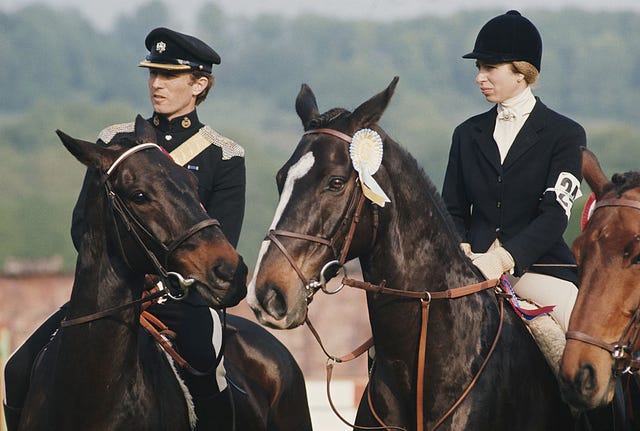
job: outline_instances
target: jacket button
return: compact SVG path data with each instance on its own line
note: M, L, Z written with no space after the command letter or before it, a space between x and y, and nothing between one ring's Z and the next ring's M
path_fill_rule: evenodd
M502 176L498 176L497 180L499 184L500 183L502 182Z
M501 208L501 201L498 201L496 205L498 207L496 208Z

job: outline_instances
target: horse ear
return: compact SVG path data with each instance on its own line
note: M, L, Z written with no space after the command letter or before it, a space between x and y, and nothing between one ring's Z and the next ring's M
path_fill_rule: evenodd
M395 76L387 88L360 105L350 116L351 129L354 131L367 127L379 121L394 93L399 77Z
M156 143L157 139L156 137L156 133L152 125L147 121L139 114L137 114L135 122L135 135L138 140L143 143Z
M585 180L591 189L595 194L597 199L599 199L606 185L610 184L610 182L604 174L598 161L594 153L593 153L585 147L581 147L582 153L582 173Z
M113 157L107 149L95 143L76 139L57 129L56 133L64 145L72 155L87 167L97 169L105 172L111 164Z
M304 130L308 130L310 121L320 114L317 105L316 99L314 94L310 87L306 84L302 84L301 88L297 96L295 105L296 111L302 122Z

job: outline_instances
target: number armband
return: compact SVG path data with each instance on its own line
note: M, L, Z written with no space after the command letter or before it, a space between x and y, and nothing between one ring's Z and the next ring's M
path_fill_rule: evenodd
M582 196L580 188L580 182L574 175L569 172L561 172L559 175L554 187L546 189L545 192L555 192L556 200L564 210L568 219L571 213L571 209L575 200Z

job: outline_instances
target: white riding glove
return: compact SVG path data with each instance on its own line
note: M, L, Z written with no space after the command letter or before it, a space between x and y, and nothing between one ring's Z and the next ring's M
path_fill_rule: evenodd
M471 248L471 247L470 243L460 243L460 247L461 249L467 257L473 261L475 259L481 255L481 254L474 253Z
M484 253L475 255L477 256L472 262L481 272L485 277L487 279L496 279L501 277L503 273L511 271L515 266L515 262L513 258L507 250L500 246L498 246Z

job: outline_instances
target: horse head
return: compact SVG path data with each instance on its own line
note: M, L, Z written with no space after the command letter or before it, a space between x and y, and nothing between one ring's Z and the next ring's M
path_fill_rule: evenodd
M156 143L155 130L139 115L136 121L136 139L125 138L106 146L73 138L60 131L56 131L63 144L78 160L89 168L88 180L93 188L89 190L86 219L87 228L80 247L80 255L95 253L95 243L104 238L111 263L141 277L145 274L157 274L167 287L188 288L190 292L198 294L210 307L219 308L236 305L245 295L247 267L221 230L218 222L208 216L197 195L197 181L194 175L175 163Z
M354 133L364 130L377 134L381 146L386 146L388 137L377 124L394 93L398 78L396 77L385 90L367 100L351 112L337 107L320 115L314 93L307 85L302 85L296 100L296 111L302 122L304 132L293 154L277 173L276 180L279 193L279 202L268 234L261 248L253 277L249 286L247 300L260 322L269 326L282 329L295 327L304 323L307 313L307 306L316 290L326 287L326 281L333 276L344 262L362 254L371 244L375 232L373 211L362 207L376 205L364 199L360 177L354 166L349 147ZM375 173L375 180L382 190L390 190L391 179L383 163Z
M578 408L589 409L608 404L613 399L615 377L621 373L632 371L640 349L638 331L640 327L640 290L637 285L640 266L640 172L631 172L613 175L611 182L604 175L595 156L589 151L583 148L583 175L596 197L595 208L581 235L573 242L573 250L579 267L580 287L567 332L567 342L561 364L561 375L563 395L568 402Z

